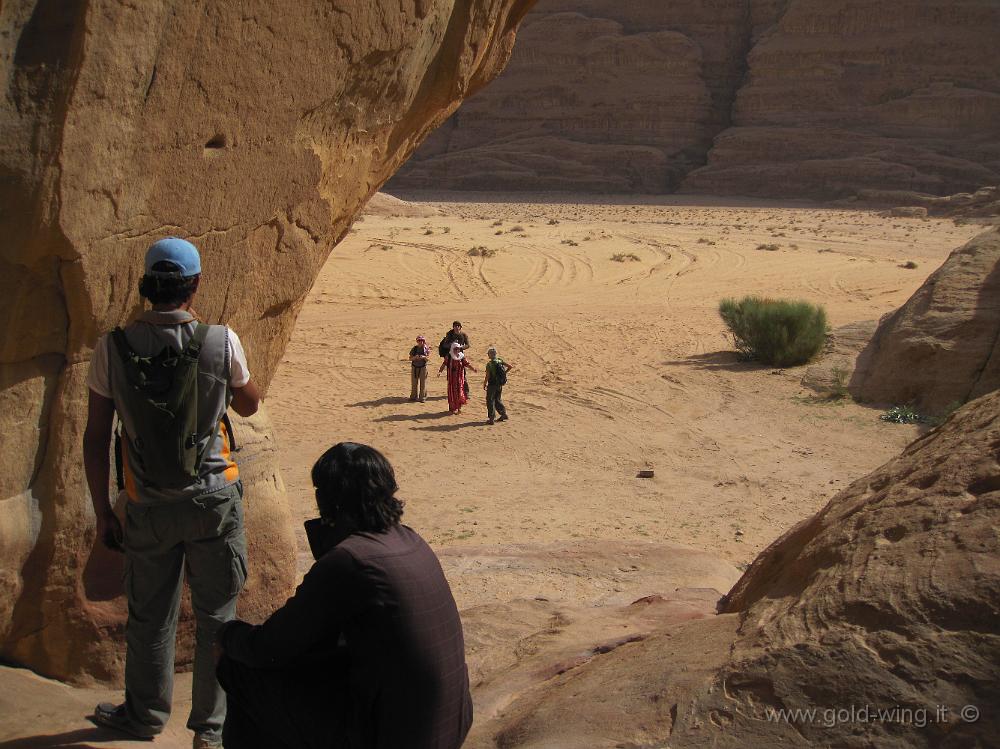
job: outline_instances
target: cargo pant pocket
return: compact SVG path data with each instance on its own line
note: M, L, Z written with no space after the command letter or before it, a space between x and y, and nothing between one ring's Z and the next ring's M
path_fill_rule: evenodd
M231 572L229 586L229 596L237 596L244 588L248 575L247 560L245 544L230 542L227 545L232 556L231 563Z

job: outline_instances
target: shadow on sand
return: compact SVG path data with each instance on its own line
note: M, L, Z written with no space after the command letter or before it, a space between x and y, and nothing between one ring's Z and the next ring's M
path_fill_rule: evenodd
M413 402L408 397L400 396L388 396L378 399L347 404L347 407L352 407L371 408L388 405L399 405ZM424 400L433 401L446 400L446 396L429 396Z
M723 350L689 356L684 359L672 360L663 362L664 365L675 366L690 366L698 369L709 370L722 370L736 372L745 372L777 369L777 367L763 364L759 362L742 360L737 352L729 350Z
M414 427L414 430L419 431L444 432L450 432L469 427L476 427L489 426L485 420L479 420L475 421L469 421L460 423L444 424L430 426Z
M413 414L392 414L374 419L375 422L391 422L414 421L419 421L445 418L450 414L446 411L438 411L434 412L428 412Z
M95 745L104 743L130 741L129 737L112 730L95 726L71 730L56 734L40 735L18 738L0 742L0 749L86 749ZM149 745L148 741L133 740L138 744Z

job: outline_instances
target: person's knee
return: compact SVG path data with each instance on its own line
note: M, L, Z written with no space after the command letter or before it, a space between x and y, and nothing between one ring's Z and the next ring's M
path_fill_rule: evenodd
M248 668L224 654L219 659L216 665L216 677L220 685L229 696L238 695L241 686L247 682L247 675Z

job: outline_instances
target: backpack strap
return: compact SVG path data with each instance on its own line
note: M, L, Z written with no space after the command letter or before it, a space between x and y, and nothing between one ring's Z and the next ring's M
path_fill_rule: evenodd
M130 365L135 353L128 342L123 329L119 326L114 328L110 334L110 338L115 343L115 347L126 366ZM110 361L109 363L109 379L110 377Z
M235 433L227 410L222 416L221 423L226 427L229 443L229 448L231 453L238 452L240 448L238 447L235 436Z
M194 333L182 352L182 355L197 360L211 326L197 321Z

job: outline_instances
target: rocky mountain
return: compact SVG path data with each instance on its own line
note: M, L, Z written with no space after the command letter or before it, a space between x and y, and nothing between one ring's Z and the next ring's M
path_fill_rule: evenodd
M610 0L542 0L525 21L509 68L490 88L470 100L423 145L390 183L390 189L436 189L735 194L778 197L841 198L865 190L908 190L940 196L1000 183L1000 60L994 50L1000 34L1000 3L996 0L733 0L621 3Z
M87 410L85 378L96 337L136 313L143 253L152 240L175 233L192 239L202 250L204 275L195 306L204 321L233 325L246 344L252 376L266 391L305 297L328 254L370 197L431 130L503 68L513 45L515 29L533 0L428 0L355 3L297 2L294 12L267 0L202 3L173 0L137 3L16 0L0 4L0 62L6 92L0 108L0 225L4 238L0 261L0 418L4 460L0 478L0 656L48 675L78 681L116 679L123 668L121 559L95 545L94 520L85 484L80 445ZM237 423L251 553L250 585L240 603L244 617L266 612L287 593L295 577L294 538L266 415Z

